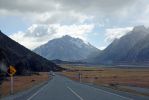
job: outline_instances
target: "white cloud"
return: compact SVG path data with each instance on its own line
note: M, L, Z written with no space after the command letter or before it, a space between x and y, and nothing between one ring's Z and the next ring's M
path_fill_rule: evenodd
M133 27L126 27L124 28L112 28L106 29L106 33L105 34L106 36L105 41L110 43L110 41L111 43L114 39L119 38L123 36L133 29Z
M82 39L85 40L86 38L86 34L92 31L94 27L94 25L93 24L89 24L75 25L76 24L70 25L65 25L55 24L47 25L39 24L41 25L37 24L36 24L32 25L32 26L28 28L26 32L21 32L15 33L11 35L10 34L10 38L11 38L28 48L31 49L33 49L43 44L44 44L50 40L56 38L58 38L65 35L69 35L73 37L77 37Z
M57 35L63 36L61 35L66 35L66 34L74 37L78 37L82 39L85 39L87 37L84 37L86 33L92 32L91 31L94 27L94 25L93 24L89 25L88 24L78 25L72 24L74 25L66 26L68 25L59 26L61 25L56 26L57 28L56 33L59 33Z
M70 24L74 23L73 24L77 23L81 24L79 23L83 23L87 20L92 20L93 18L93 16L88 16L84 14L80 13L77 12L77 13L73 11L61 12L62 11L58 11L54 12L46 12L39 15L36 15L33 20L35 21L33 22L44 24L52 24L57 23L66 24Z

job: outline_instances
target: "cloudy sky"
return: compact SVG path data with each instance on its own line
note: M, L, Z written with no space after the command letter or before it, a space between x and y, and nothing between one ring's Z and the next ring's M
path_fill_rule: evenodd
M64 35L69 35L73 37L78 37L82 39L86 42L89 42L95 46L101 49L105 48L108 44L116 38L119 38L126 33L131 30L134 26L141 25L149 26L149 0L0 0L0 30L13 39L18 42L30 49L33 49L40 45L45 43L51 39L58 38Z

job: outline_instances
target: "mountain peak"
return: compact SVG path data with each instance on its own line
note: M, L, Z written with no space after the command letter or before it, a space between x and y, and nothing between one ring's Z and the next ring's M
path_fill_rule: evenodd
M68 35L65 35L61 38L68 39L72 38L72 37Z
M66 41L73 42L73 43L80 44L85 43L82 39L69 36L70 35L66 35L60 38L61 39L62 39Z
M133 31L136 31L134 32L139 31L143 31L147 29L144 25L138 25L140 26L135 26L133 29Z

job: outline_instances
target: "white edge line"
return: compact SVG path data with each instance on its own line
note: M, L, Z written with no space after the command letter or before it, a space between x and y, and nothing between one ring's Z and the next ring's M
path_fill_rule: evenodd
M30 100L40 92L48 85L43 86L45 87L39 88L41 89L36 92L26 100Z
M85 100L79 95L72 89L68 86L66 87L76 96L81 100Z
M123 96L119 95L114 93L108 92L104 90L97 88L87 85L88 86L98 90L98 91L102 91L106 93L118 96L122 98L129 99L129 100L133 100L133 99Z

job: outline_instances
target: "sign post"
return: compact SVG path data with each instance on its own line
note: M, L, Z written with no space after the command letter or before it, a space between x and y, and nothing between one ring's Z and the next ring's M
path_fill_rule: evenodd
M10 88L11 86L10 93L11 94L13 94L13 76L11 76L11 81L10 86L11 84Z
M10 66L7 71L7 72L10 76L10 81L11 79L10 84L10 94L13 94L13 87L14 83L13 76L16 72L16 71L15 67L11 66Z

